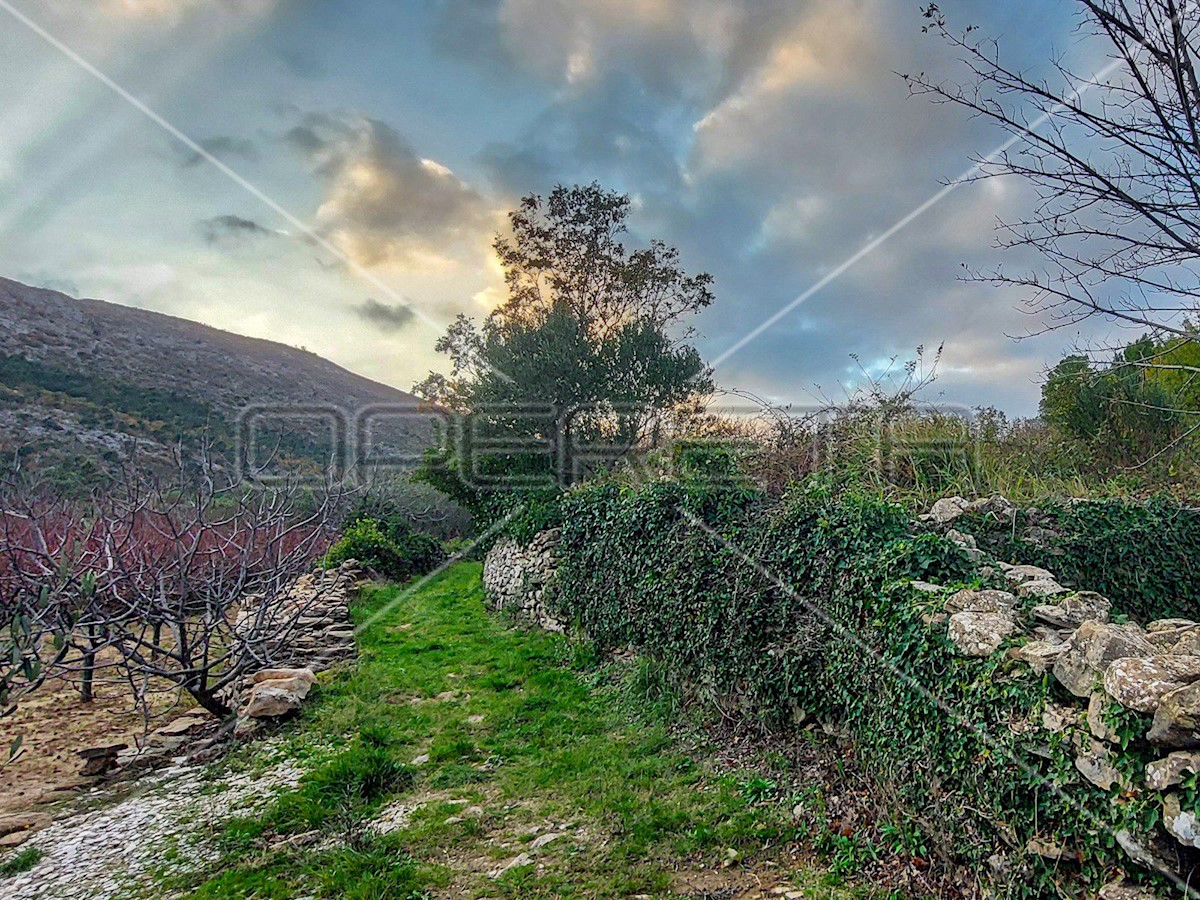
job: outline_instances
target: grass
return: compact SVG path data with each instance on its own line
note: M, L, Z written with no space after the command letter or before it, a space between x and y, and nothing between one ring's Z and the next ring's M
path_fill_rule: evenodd
M26 847L0 862L0 878L11 877L29 871L43 858L43 852L35 847Z
M411 596L394 587L366 591L355 611L358 621L371 623L361 632L359 665L323 685L288 739L291 752L312 754L312 767L300 784L256 816L231 820L216 838L224 856L210 871L164 887L204 898L313 896L418 900L452 889L455 897L572 898L715 896L726 887L754 884L753 875L813 897L875 896L867 889L839 889L828 875L796 863L790 852L798 835L788 800L752 772L720 771L700 739L667 726L679 713L661 673L649 664L605 665L562 637L512 628L483 609L477 563L457 565ZM401 828L381 835L368 826L373 817L399 809L407 811Z

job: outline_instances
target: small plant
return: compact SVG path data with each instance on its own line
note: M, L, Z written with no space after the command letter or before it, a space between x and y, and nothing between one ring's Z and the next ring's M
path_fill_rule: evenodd
M43 858L43 851L36 847L28 847L3 860L0 864L0 878L12 877L30 870Z

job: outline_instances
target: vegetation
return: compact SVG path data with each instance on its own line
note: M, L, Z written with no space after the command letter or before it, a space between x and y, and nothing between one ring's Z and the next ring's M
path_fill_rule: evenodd
M593 185L555 188L547 198L529 195L510 216L511 237L499 236L494 244L504 269L509 298L479 326L460 316L436 346L452 360L452 377L432 374L414 390L463 416L453 451L430 456L422 477L468 507L484 522L515 502L514 495L548 495L608 465L660 428L664 414L712 390L710 375L695 349L672 335L671 329L712 302L711 275L687 276L674 249L654 240L647 248L631 250L622 242L630 210L630 198Z
M404 581L415 575L423 575L433 570L442 562L444 555L441 543L430 535L414 531L397 521L383 522L369 518L361 518L349 525L327 553L324 562L327 567L333 568L349 560L356 560L364 566L391 580Z
M791 812L796 800L753 773L717 766L700 732L674 733L662 717L676 713L671 691L651 668L606 663L563 637L512 629L483 611L478 564L459 564L418 589L368 589L356 608L362 654L358 666L323 684L281 752L294 756L321 754L303 783L254 817L231 820L219 838L225 854L210 870L180 886L200 898L313 896L419 898L452 885L457 895L520 898L668 897L687 887L692 873L727 871L728 884L738 883L743 867L781 880L794 869L794 887L824 898L883 896L868 889L843 888L791 860L785 848L799 833ZM367 827L372 817L404 807L398 829L382 835ZM535 839L549 833L563 836L535 848ZM525 852L530 861L496 873Z
M42 859L43 855L42 851L35 847L27 847L13 853L0 862L0 878L4 878L14 876L30 870Z
M753 711L779 728L807 715L837 725L876 778L876 786L897 826L919 836L935 854L982 873L999 845L1014 848L1007 864L1023 874L1008 883L1013 896L1051 896L1067 874L1096 889L1127 862L1111 836L1122 828L1140 834L1161 817L1156 797L1134 791L1109 803L1080 804L1070 797L1096 790L1077 773L1069 741L1030 726L1062 687L1001 652L981 661L957 655L935 618L943 598L929 598L910 585L913 580L974 587L1002 587L955 544L935 534L922 534L904 508L867 493L834 491L820 478L797 484L777 501L751 488L695 482L655 482L639 489L601 483L573 491L563 499L561 561L555 596L556 613L596 640L599 651L630 647L652 655L707 700ZM1136 741L1125 744L1119 767L1138 774L1155 751ZM1022 849L1041 839L1072 848L1070 856L1052 860Z

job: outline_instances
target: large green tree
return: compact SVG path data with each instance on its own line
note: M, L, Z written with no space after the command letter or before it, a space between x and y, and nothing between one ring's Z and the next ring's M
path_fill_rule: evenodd
M657 240L637 249L626 245L630 198L594 185L556 187L546 198L530 195L509 215L510 231L497 237L494 246L505 273L508 298L479 325L460 315L435 347L450 358L450 375L432 374L415 388L420 395L460 415L460 429L454 451L427 468L427 477L479 510L479 493L463 484L475 475L500 487L539 485L556 490L656 437L666 414L712 390L711 374L692 345L685 319L712 303L712 278L709 274L688 275L681 266L678 251ZM430 478L429 469L439 467L442 474Z

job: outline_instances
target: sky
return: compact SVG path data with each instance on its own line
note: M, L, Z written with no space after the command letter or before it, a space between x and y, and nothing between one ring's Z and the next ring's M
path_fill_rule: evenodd
M720 384L800 406L843 393L920 347L945 346L934 395L948 403L997 406L1016 416L1035 413L1042 372L1070 347L1108 334L1045 330L1016 293L962 280L964 268L1028 264L994 248L995 223L1028 212L1032 199L1020 183L993 180L961 186L887 234L1006 137L955 109L910 96L900 72L962 77L953 55L925 33L918 0L0 0L0 276L185 317L231 331L305 347L357 372L404 389L445 364L432 345L458 312L481 318L503 298L503 280L490 243L521 195L594 180L632 196L632 241L660 238L680 249L685 268L714 274L717 301L695 320L696 342ZM977 25L1015 65L1050 77L1055 56L1087 69L1096 50L1081 37L1072 0L942 0L951 23Z

